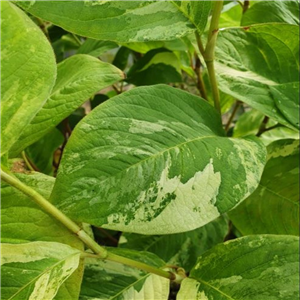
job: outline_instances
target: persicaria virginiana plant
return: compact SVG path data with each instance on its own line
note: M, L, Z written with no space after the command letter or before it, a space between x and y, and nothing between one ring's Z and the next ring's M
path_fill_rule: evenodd
M1 299L26 300L101 300L105 299L176 300L299 300L299 134L299 2L293 1L1 1L1 162L2 266Z

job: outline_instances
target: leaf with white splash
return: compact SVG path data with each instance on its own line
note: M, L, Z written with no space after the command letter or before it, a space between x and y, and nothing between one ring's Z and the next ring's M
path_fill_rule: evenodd
M21 300L32 299L45 299L50 300L54 298L59 288L70 275L76 270L79 265L80 257L80 251L67 245L53 242L33 242L22 244L1 244L1 264L2 278L1 287L2 299L17 299Z
M66 146L53 192L51 196L53 202L65 213L76 220L121 231L151 234L167 234L188 231L202 226L216 218L221 214L233 208L241 201L252 193L258 185L265 162L265 147L256 139L234 139L225 137L219 114L208 103L200 98L177 89L162 85L136 88L111 99L100 105L78 124Z
M223 244L219 244L198 258L198 262L190 273L190 278L183 280L180 290L177 296L177 300L205 300L211 299L226 300L230 299L235 300L271 300L275 299L294 300L299 298L299 290L298 286L299 278L299 238L294 236L266 235L261 235L257 236L249 236L229 241Z
M98 300L151 300L155 299L164 300L168 300L170 280L157 275L149 273L124 265L110 261L104 261L92 259L86 259L85 271L81 291L80 300L87 300L91 299ZM130 258L158 268L164 267L165 263L152 253L135 251L126 249L111 249L111 251L124 257Z

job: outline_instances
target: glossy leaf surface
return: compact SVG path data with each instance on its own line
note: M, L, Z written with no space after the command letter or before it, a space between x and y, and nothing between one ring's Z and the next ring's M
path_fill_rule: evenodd
M76 127L65 149L55 186L51 197L58 207L68 215L78 221L82 221L109 229L150 234L167 234L188 231L204 225L235 206L254 191L260 179L265 160L265 147L256 139L233 139L225 137L219 116L211 105L200 98L177 89L162 85L150 87L136 88L109 100L97 107L83 120Z
M26 14L13 4L2 0L1 5L2 24L1 31L1 140L1 153L5 154L18 138L39 110L49 95L55 81L56 73L56 67L54 54L48 41L41 31L31 20Z
M224 92L246 103L270 117L287 126L294 128L298 128L299 124L299 104L298 100L299 88L299 77L298 73L299 65L299 30L298 26L286 24L270 24L266 25L255 25L244 28L233 28L220 31L218 38L216 53L216 71L219 77L220 89Z
M155 299L164 300L168 300L170 282L168 279L130 267L117 263L109 261L104 261L92 259L86 259L86 264L81 294L79 298L81 300L86 300L90 299L99 300L151 300ZM123 249L110 249L113 253L145 263L152 266L160 268L164 266L164 262L152 253Z
M271 300L275 299L294 300L299 298L299 290L298 286L299 278L299 238L291 236L260 235L262 236L252 236L236 239L217 246L199 257L198 262L191 272L189 278L183 281L179 292L177 296L177 300L198 300L202 299L235 300Z
M36 141L46 134L68 116L77 108L92 96L98 91L122 79L124 75L120 70L110 64L102 62L92 56L80 54L72 56L62 62L58 65L58 73L56 82L50 96L47 101L23 133L17 142L13 147L11 151L12 155L16 155L27 146Z
M76 270L79 264L80 256L80 251L64 244L49 242L33 242L22 244L2 244L1 249L1 269L2 273L1 288L1 299L18 299L22 300L33 299L45 299L49 300L53 299L62 283Z
M257 190L247 199L240 205L230 213L230 218L239 231L244 235L253 234L269 233L276 234L286 234L299 235L299 140L281 140L273 143L268 146L268 160L261 181Z

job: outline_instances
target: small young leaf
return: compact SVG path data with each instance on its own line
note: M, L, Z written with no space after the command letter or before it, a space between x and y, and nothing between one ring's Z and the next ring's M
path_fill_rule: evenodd
M273 143L268 146L268 161L264 170L262 178L258 188L251 196L229 214L230 218L239 231L244 235L265 233L272 234L286 234L299 235L299 140L281 140Z
M259 111L253 109L249 111L242 114L239 118L234 127L233 132L233 136L236 137L240 137L244 136L251 135L251 134L256 135L261 125L264 118L264 114Z
M81 300L87 300L91 299L98 300L130 300L134 299L145 300L167 300L168 298L170 281L168 279L130 267L117 263L109 261L104 261L92 259L85 259L86 263L80 297L78 298ZM119 249L110 249L113 253L145 263L159 268L165 266L164 262L152 253L133 251L135 250Z
M48 41L41 31L30 19L26 14L13 4L7 1L1 1L1 13L2 17L1 38L1 138L1 155L7 152L29 124L49 95L54 84L56 75L56 67L54 54Z
M78 267L80 258L80 251L64 244L49 242L33 242L22 244L1 244L1 270L2 274L1 287L1 299L20 299L24 300L31 299L45 299L50 300L54 298L59 288L64 282Z
M65 149L52 195L52 199L58 207L73 219L110 229L147 234L169 234L193 230L206 224L225 212L231 209L255 190L259 182L265 162L266 148L256 139L232 139L224 136L220 116L210 104L200 98L180 90L162 85L136 88L111 99L102 104L95 109L77 125Z
M102 62L92 56L81 54L72 56L59 64L57 78L55 85L50 96L47 101L23 133L17 142L12 147L10 155L15 156L19 154L26 147L38 140L67 117L90 97L98 91L124 78L123 73L117 68L110 64Z
M223 244L218 245L198 258L198 262L190 273L190 278L183 280L180 290L177 296L177 300L198 300L202 299L235 300L271 300L275 299L294 300L299 298L299 290L298 286L299 280L299 238L292 236L262 235L260 236L249 236L229 241Z

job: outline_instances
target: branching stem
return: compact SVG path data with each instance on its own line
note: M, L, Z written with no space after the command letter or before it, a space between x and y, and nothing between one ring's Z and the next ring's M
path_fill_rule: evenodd
M17 189L23 193L28 196L46 212L60 222L67 228L77 236L88 248L92 250L96 254L90 254L88 255L99 259L103 259L117 262L143 270L148 272L153 273L171 280L178 280L178 276L174 273L170 272L133 260L108 252L105 248L99 245L81 228L73 221L64 214L52 204L36 191L5 171L1 170L1 180L7 183L13 187Z

